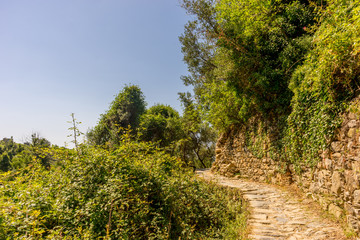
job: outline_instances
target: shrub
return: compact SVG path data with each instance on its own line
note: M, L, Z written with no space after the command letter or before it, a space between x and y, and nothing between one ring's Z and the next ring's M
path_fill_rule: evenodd
M214 185L205 183L186 170L181 168L178 160L146 143L139 143L124 139L121 143L119 148L111 152L100 148L82 147L82 154L80 158L73 150L59 149L51 149L52 155L58 162L49 170L44 169L36 158L32 164L18 172L9 172L1 175L0 200L0 239L100 239L191 239L224 238L228 235L235 235L234 239L238 239L238 234L236 230L231 222L243 219L240 197L238 192L229 192Z

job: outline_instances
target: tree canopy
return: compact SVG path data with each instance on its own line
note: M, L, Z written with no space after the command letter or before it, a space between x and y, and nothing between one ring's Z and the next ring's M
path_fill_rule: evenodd
M181 123L181 119L178 112L168 105L158 104L149 108L141 117L139 129L140 135L140 139L147 141L158 142L160 147L165 147L169 146L179 139L183 138L183 133Z
M188 22L180 39L184 60L187 64L190 75L182 77L185 85L192 85L194 89L193 101L201 112L201 118L208 121L217 129L222 132L228 131L233 126L243 126L255 121L264 125L264 131L277 128L277 135L281 138L277 143L283 144L279 149L288 149L288 153L281 153L285 159L306 161L312 165L317 162L308 159L314 159L319 150L325 149L339 121L337 117L345 105L356 95L359 88L359 2L350 0L311 1L303 0L183 0L182 5L188 13L193 15L195 19ZM301 138L305 134L310 137L305 140Z
M138 86L133 85L129 85L124 87L122 91L118 94L110 105L109 110L104 114L102 114L97 125L87 133L87 137L90 142L97 145L102 145L107 144L114 145L119 142L119 137L124 129L130 128L134 133L139 125L140 121L140 117L145 111L146 104L144 96L141 90Z
M197 19L189 22L185 27L184 34L179 38L183 46L184 59L191 74L183 78L185 84L194 86L195 97L205 110L205 114L215 127L226 129L231 124L244 122L253 116L270 119L289 112L292 93L288 87L291 74L302 61L311 44L311 33L306 30L314 24L317 12L315 7L307 1L265 1L261 0L243 1L224 0L220 1L212 1L200 0L196 1L184 0L183 7L190 13L195 14ZM222 112L222 117L218 112Z

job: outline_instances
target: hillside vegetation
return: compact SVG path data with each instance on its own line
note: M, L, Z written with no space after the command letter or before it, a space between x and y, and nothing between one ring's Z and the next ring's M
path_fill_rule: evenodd
M124 134L115 150L107 150L101 147L81 146L78 151L61 148L43 148L41 153L52 157L53 163L48 170L41 163L41 159L34 157L27 166L19 170L5 172L0 175L0 239L192 239L240 239L240 226L246 222L239 193L208 184L195 178L193 174L184 168L179 160L160 150L152 144L130 140L128 134Z
M289 1L285 0L183 0L183 6L189 14L194 15L194 20L188 22L180 39L185 60L191 75L183 77L184 84L194 86L193 99L201 113L202 118L208 120L219 132L226 132L233 128L247 127L248 134L247 147L257 155L264 154L256 142L265 142L267 137L271 138L270 154L276 159L283 161L286 166L290 161L298 167L302 165L313 167L319 160L319 152L327 148L336 128L340 125L340 113L346 109L350 101L359 94L360 66L360 2L352 0L316 0L312 1L302 0Z

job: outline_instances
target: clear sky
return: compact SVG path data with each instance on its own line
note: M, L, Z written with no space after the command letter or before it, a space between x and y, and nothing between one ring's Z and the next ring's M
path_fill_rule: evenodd
M182 83L179 76L187 74L186 67L182 60L181 46L178 40L189 17L181 7L177 0L5 0L0 1L0 138L13 136L16 142L21 142L35 131L55 144L61 145L72 140L67 137L71 112L75 114L77 120L82 122L80 129L84 132L97 123L100 114L105 112L116 94L127 84L138 84L143 91L149 106L158 103L168 104L181 112L180 104L177 93L189 90Z

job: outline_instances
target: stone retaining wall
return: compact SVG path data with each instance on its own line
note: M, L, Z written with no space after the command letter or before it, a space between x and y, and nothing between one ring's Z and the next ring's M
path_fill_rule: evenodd
M270 158L266 152L266 147L269 143L264 143L265 156L260 158L255 156L246 148L244 132L244 129L233 129L220 137L217 143L216 154L216 160L213 165L212 170L226 176L236 176L248 178L256 181L280 184L288 184L294 182L308 195L318 201L323 208L338 218L345 217L350 226L359 233L360 225L360 117L354 113L344 114L344 120L341 129L339 129L335 139L330 145L330 149L320 154L322 160L318 164L314 169L304 168L301 175L297 175L291 165L284 168L280 162Z

